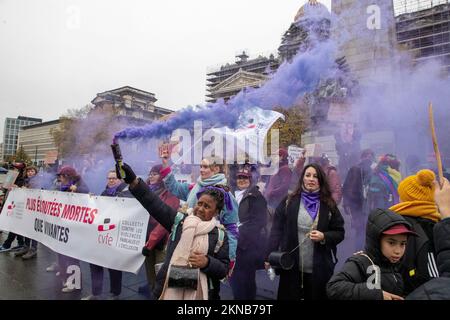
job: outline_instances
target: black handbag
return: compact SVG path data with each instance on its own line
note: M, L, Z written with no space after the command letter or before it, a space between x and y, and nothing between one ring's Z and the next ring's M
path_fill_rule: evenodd
M268 258L268 261L271 266L275 269L290 270L294 265L294 260L290 252L271 252Z
M268 259L269 264L276 270L291 270L295 263L294 258L292 255L294 251L298 249L300 246L300 244L295 247L295 248L288 252L282 252L278 251L270 253Z
M181 288L188 289L197 290L198 283L199 273L200 272L198 268L191 268L187 266L176 266L172 265L170 268L168 283L168 288Z

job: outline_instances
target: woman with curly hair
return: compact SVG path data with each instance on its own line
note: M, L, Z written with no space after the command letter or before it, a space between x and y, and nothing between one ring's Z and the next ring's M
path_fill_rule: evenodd
M123 168L125 172L125 182L129 184L129 190L148 212L165 228L171 232L169 239L165 261L157 275L157 281L153 294L161 300L206 300L214 297L209 294L211 281L223 279L227 275L229 263L229 251L227 234L218 223L218 216L224 207L228 208L232 205L228 190L222 186L217 185L203 187L196 193L197 201L190 213L180 213L164 203L156 194L149 189L145 182L137 178L132 169L124 163Z

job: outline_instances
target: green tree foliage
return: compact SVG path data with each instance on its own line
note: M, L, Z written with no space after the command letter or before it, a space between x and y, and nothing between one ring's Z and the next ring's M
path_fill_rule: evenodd
M302 105L286 109L280 108L276 108L273 110L282 113L285 117L285 122L281 119L277 120L274 124L271 129L279 129L279 147L286 147L290 145L295 145L300 146L302 142L301 137L305 132L308 128L309 122L309 113L306 107ZM270 144L271 138L271 133L269 130L269 134L267 140Z
M3 162L7 163L11 163L15 162L15 155L7 155L9 156L5 156L5 161Z
M23 146L20 146L17 151L14 157L14 161L17 162L22 162L28 164L26 165L31 165L32 163L30 156L24 151Z
M55 144L58 148L60 158L69 158L82 156L108 149L115 131L116 133L120 127L120 123L117 117L117 113L112 107L108 108L95 108L89 105L82 108L69 110L67 114L60 118L60 124L59 128L53 129L51 133L53 137Z

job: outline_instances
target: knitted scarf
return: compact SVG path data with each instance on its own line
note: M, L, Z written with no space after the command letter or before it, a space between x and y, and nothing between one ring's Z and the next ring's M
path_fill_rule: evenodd
M149 189L153 192L159 194L160 194L162 189L163 189L164 185L162 181L160 182L159 182L155 184L148 184Z
M120 185L119 183L118 185L117 185L113 187L109 187L107 186L105 190L106 191L106 195L109 196L113 197L114 196L117 194L117 190Z
M387 172L391 178L395 183L398 186L400 183L402 179L401 173L400 172L396 170L391 168L392 167L388 167L387 170Z
M185 218L183 225L181 237L171 257L166 278L160 300L208 300L208 282L206 274L200 271L199 276L197 290L178 288L168 288L168 277L172 265L181 266L188 266L188 259L191 253L196 251L201 253L207 255L209 244L208 234L215 228L218 222L214 217L209 221L202 221L198 216L190 215Z
M440 214L438 213L438 209L435 203L426 201L421 201L415 200L417 201L410 201L402 202L389 208L391 210L403 216L418 217L424 218L436 222L440 221Z
M238 213L238 205L236 200L229 191L230 199L232 204L232 208L233 209L229 210L225 207L220 214L219 219L221 224L225 226L227 233L229 237L229 245L230 259L234 260L236 256L237 242L239 232L238 230L237 223L239 222ZM200 176L197 182L190 191L186 202L189 208L194 208L197 202L197 194L201 188L218 184L223 185L227 185L227 180L224 174L217 174L207 179L202 180Z
M209 178L203 180L199 177L196 184L194 185L189 194L186 202L187 202L189 208L194 208L197 202L197 194L200 190L201 188L218 184L225 185L227 184L227 179L226 179L224 174L218 174L214 175Z
M399 172L387 166L381 166L383 167L379 167L379 171L375 174L380 178L383 183L393 196L394 198L394 203L399 203L399 199L398 190L397 192L398 185L401 179L401 176Z

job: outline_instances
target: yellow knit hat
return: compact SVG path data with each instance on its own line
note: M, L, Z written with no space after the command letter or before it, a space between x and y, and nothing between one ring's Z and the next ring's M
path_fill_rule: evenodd
M400 183L398 187L398 191L401 202L418 200L419 201L425 201L434 202L434 186L433 182L436 178L434 172L427 169L418 171L416 175L412 175L407 177Z

